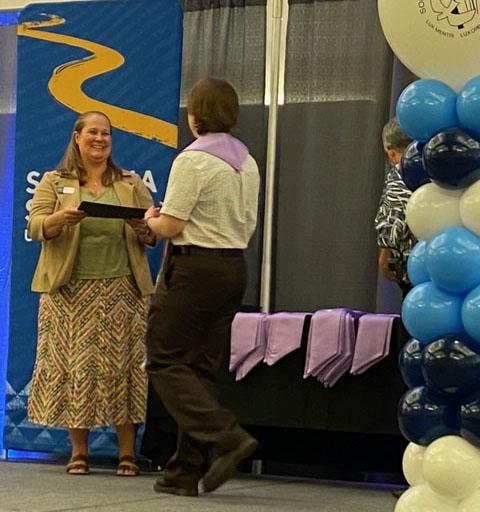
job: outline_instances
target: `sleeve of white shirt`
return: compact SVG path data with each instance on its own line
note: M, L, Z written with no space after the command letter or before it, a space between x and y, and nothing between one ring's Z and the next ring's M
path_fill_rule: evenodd
M172 166L168 182L164 201L160 212L185 221L189 220L190 215L197 202L201 188L202 171L195 166L195 152L186 152L179 155L175 160Z

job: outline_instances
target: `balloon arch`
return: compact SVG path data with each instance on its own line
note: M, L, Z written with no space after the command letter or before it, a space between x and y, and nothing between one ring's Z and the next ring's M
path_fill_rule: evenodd
M407 224L419 241L408 260L408 275L414 286L402 303L402 319L412 338L403 349L400 358L400 369L409 389L399 404L399 426L404 436L410 441L403 458L404 474L411 487L400 497L394 512L478 512L480 508L480 57L480 2L476 0L378 0L379 17L386 39L399 60L420 78L405 88L396 104L396 115L401 128L414 140L404 154L400 168L405 183L413 192L406 208Z

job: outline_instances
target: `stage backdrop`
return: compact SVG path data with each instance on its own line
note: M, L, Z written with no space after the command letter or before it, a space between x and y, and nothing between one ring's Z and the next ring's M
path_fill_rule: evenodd
M30 201L43 172L55 169L62 156L78 113L90 110L104 111L113 122L113 158L123 168L136 171L151 190L156 202L162 199L171 163L176 154L182 33L182 11L177 0L128 0L112 2L85 2L33 5L23 10L18 27L18 80L16 129L16 155L14 185L14 225L13 230L9 352L7 376L7 401L4 437L4 449L65 452L69 450L67 431L41 428L28 423L26 416L26 403L36 347L38 297L30 291L31 280L39 253L39 244L28 240L26 229ZM91 454L112 454L115 444L113 429L91 432ZM155 249L150 256L153 274L157 272L160 262L160 249Z

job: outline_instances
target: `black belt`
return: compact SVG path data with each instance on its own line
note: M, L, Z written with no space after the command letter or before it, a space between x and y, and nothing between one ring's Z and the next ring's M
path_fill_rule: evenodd
M237 257L242 256L244 252L243 249L234 249L206 248L193 245L172 245L171 255L204 255L226 257Z

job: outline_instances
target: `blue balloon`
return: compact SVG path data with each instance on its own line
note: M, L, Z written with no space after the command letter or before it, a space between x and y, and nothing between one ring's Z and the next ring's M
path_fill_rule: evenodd
M480 343L480 285L471 290L465 298L462 307L462 320L465 330L476 342Z
M480 175L480 142L475 139L467 133L458 128L452 127L441 132L431 138L425 146L423 152L423 160L426 171L428 175L437 185L456 188L466 187L479 179Z
M429 343L448 334L464 333L461 317L462 303L463 297L443 291L431 282L425 282L415 286L407 295L402 305L402 319L405 326L410 335L425 344Z
M480 346L474 341L466 337L447 336L428 345L423 354L423 373L427 386L434 389L459 401L479 388L480 382Z
M480 76L476 76L467 82L459 93L457 99L457 113L460 125L474 132L476 135L480 137Z
M396 107L396 114L400 126L411 138L420 142L426 142L436 134L450 127L459 125L456 110L457 95L454 90L446 84L438 80L432 79L420 79L407 86L400 95Z
M425 380L423 376L422 370L424 345L417 340L412 339L402 347L399 356L399 366L401 374L406 385L411 388L425 385Z
M427 269L426 260L426 252L429 244L425 241L419 241L414 247L407 260L407 272L409 280L414 286L430 280L430 276Z
M455 403L447 399L437 396L426 387L418 387L410 390L403 396L399 404L398 413L398 417L399 427L402 433L409 441L419 445L426 446L438 438L449 435L458 435L460 428L459 408Z
M478 448L480 448L480 391L478 391L473 395L461 406L460 411L461 428L460 431L461 436Z
M423 152L424 144L414 140L406 149L402 156L400 166L400 170L402 178L406 186L412 191L414 191L421 186L431 181L427 174L423 162Z
M480 238L466 228L460 227L453 227L442 231L432 238L426 251L426 266L432 281L439 287L449 292L461 294L466 293L476 286L480 284Z

